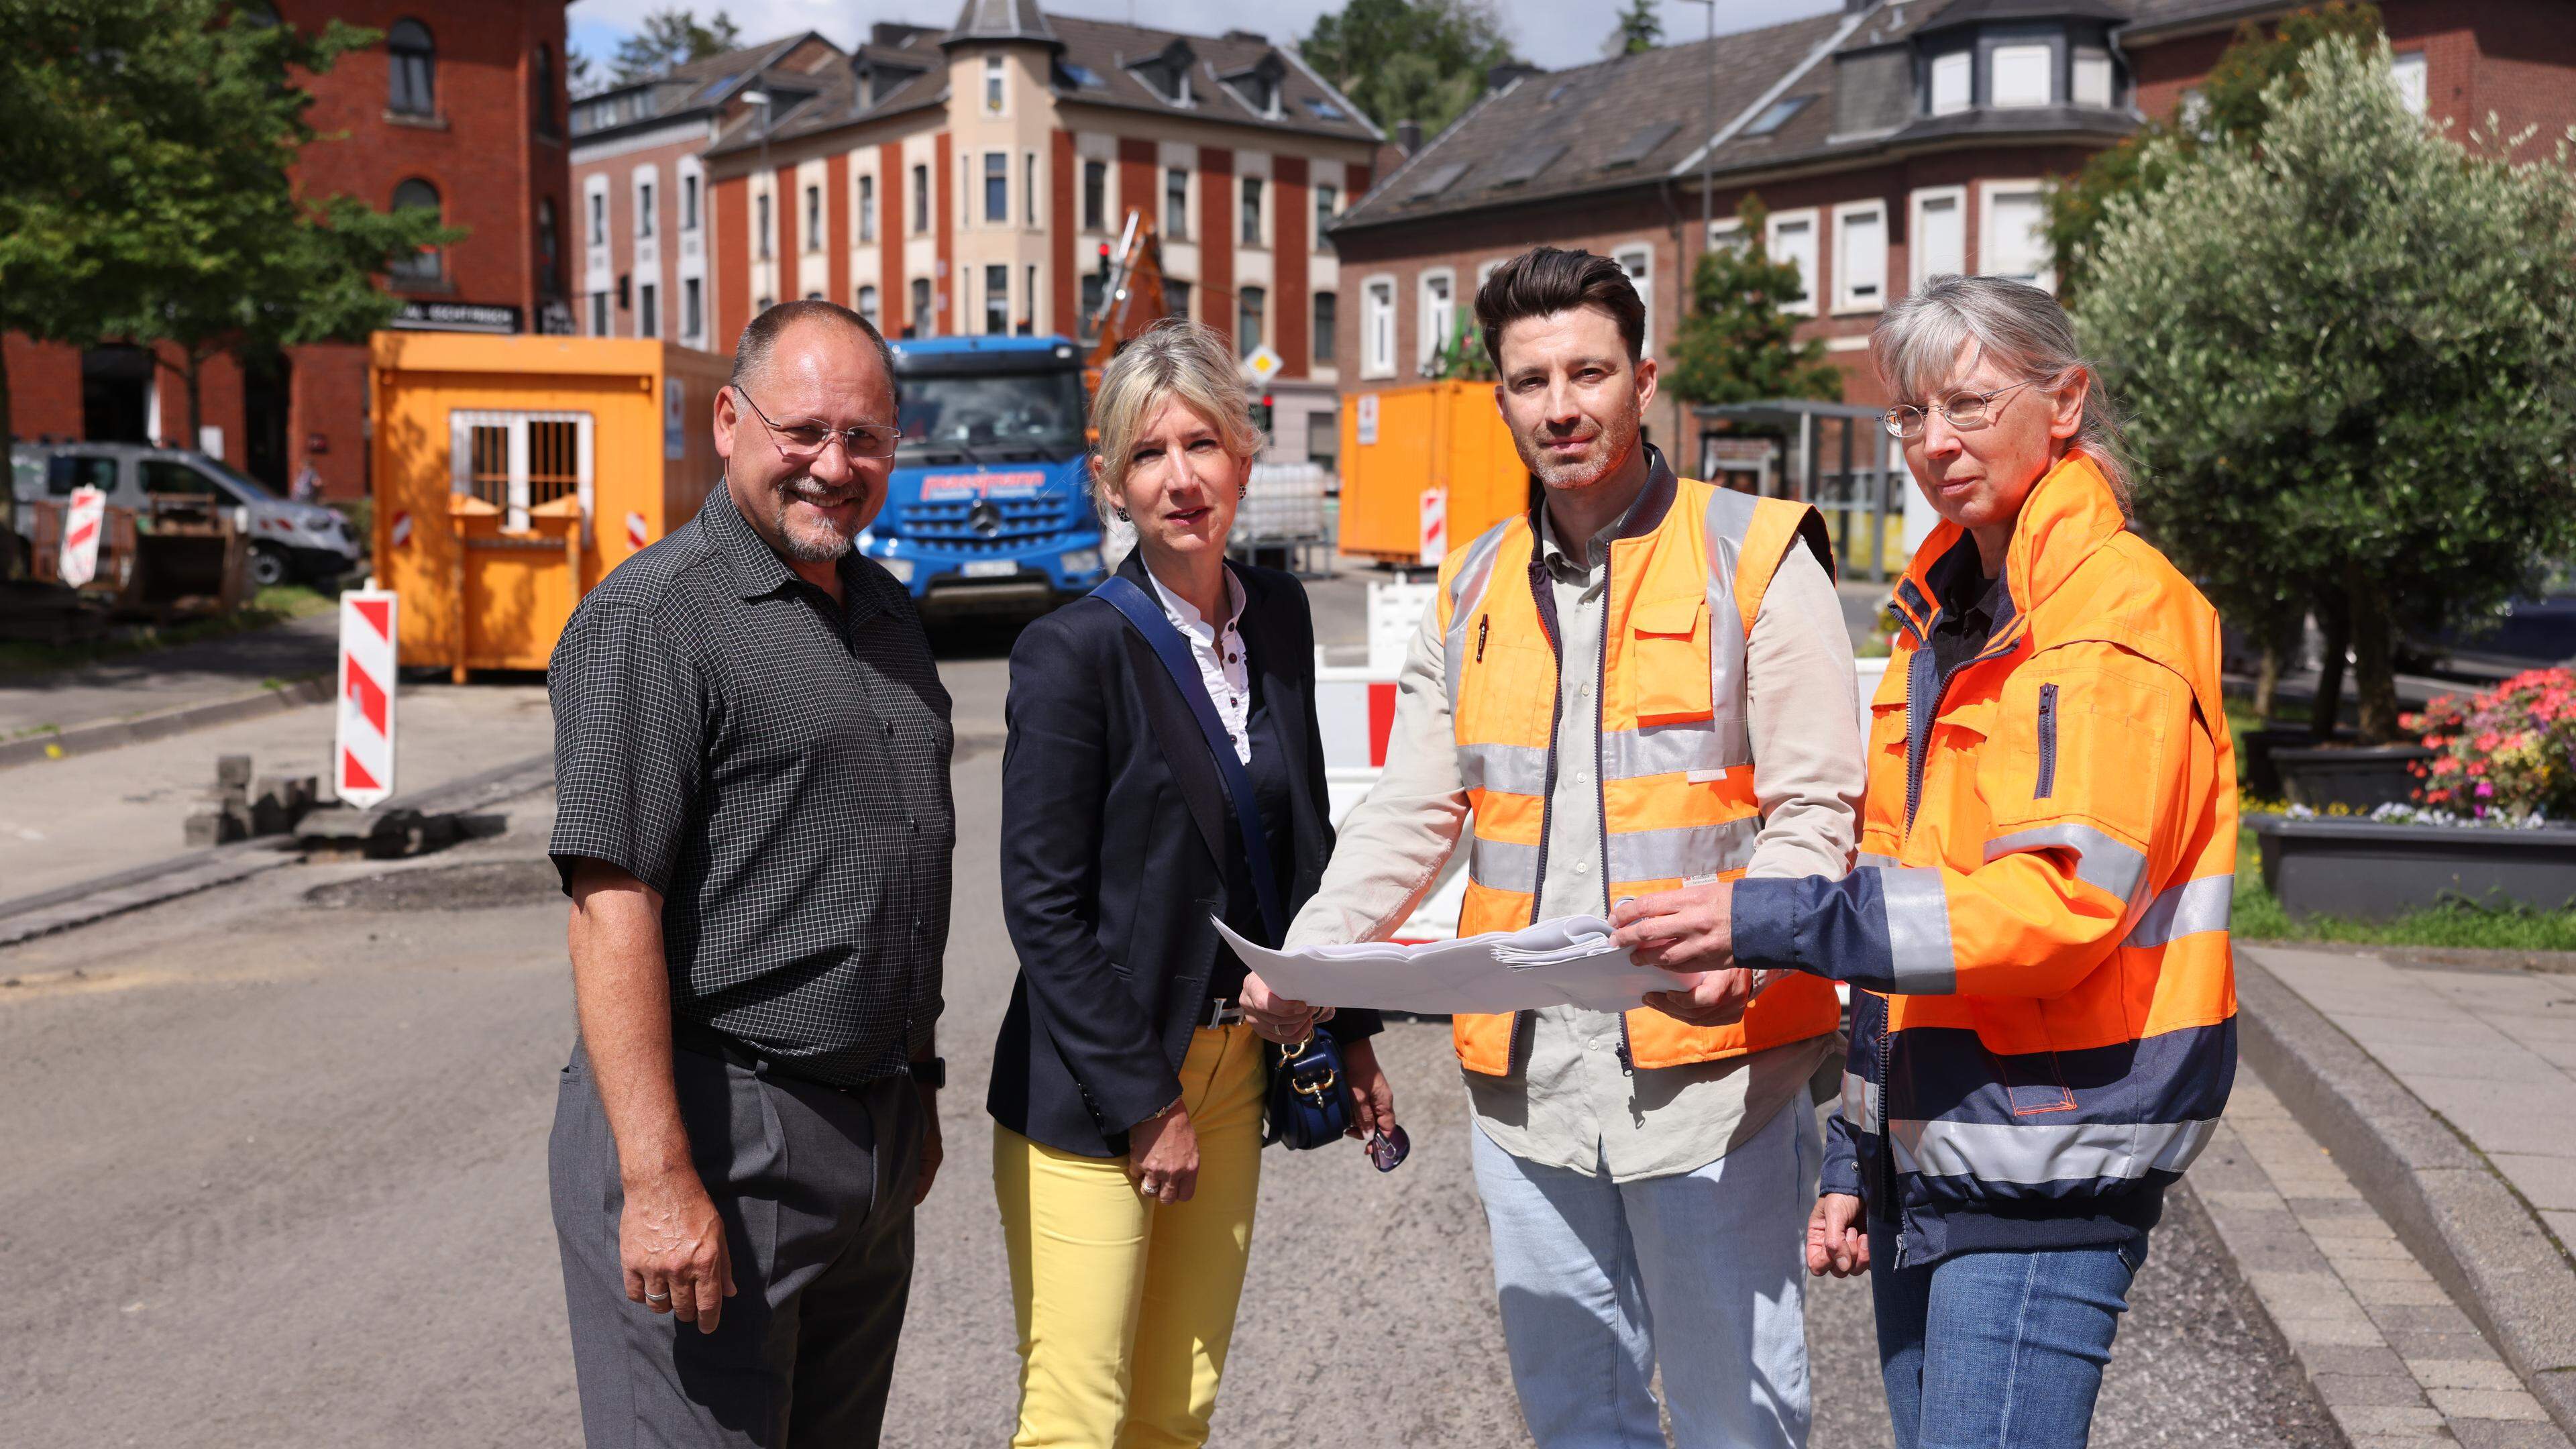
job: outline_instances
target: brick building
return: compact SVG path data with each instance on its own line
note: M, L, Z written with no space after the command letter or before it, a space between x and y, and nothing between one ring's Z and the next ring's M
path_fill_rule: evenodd
M301 156L296 182L307 197L349 194L380 208L424 205L469 234L454 245L406 262L385 284L406 303L396 327L485 331L569 330L562 251L568 182L563 56L565 0L276 0L271 7L284 22L314 30L336 18L384 33L377 46L345 55L329 73L303 80L315 100L308 117L320 136ZM83 352L7 337L15 433L26 439L198 442L236 467L281 488L310 460L330 497L351 499L367 493L367 353L364 345L298 347L272 365L244 370L223 359L211 366L203 390L205 436L185 440L184 385L137 347L109 347Z
M810 33L729 52L581 99L573 104L571 170L581 268L573 302L582 335L672 339L698 349L712 347L709 221L703 154L727 127L757 116L758 107L743 97L767 94L774 112L811 100L850 58L823 36Z
M1744 198L1759 194L1771 256L1796 262L1807 280L1803 336L1822 339L1855 404L1887 401L1864 347L1884 304L1929 276L1960 270L2052 282L2039 229L2043 186L2154 117L2184 106L2243 20L2274 18L2294 7L2283 0L1850 0L1845 8L1798 21L1556 72L1499 67L1484 98L1347 213L1333 233L1351 300L1340 345L1355 390L1416 383L1493 264L1541 241L1616 256L1649 302L1649 351L1660 350L1683 316L1690 270L1704 247L1740 237ZM2537 124L2544 147L2576 117L2576 41L2563 0L2380 0L2403 88L2430 114L2465 128L2495 111L2509 130ZM1679 399L1665 395L1647 421L1657 439L1696 437ZM1707 236L1701 232L1703 160L1711 176Z
M893 336L1001 332L1082 334L1097 303L1099 253L1137 210L1160 226L1169 294L1185 311L1251 349L1265 344L1278 353L1274 457L1338 452L1337 396L1351 375L1340 353L1340 270L1326 228L1373 181L1380 132L1291 52L1247 31L1205 36L1044 14L1032 0L969 0L948 31L881 23L842 67L788 77L763 73L770 109L729 118L702 158L711 200L712 327L707 345L725 351L755 312L784 298L825 297L855 307Z

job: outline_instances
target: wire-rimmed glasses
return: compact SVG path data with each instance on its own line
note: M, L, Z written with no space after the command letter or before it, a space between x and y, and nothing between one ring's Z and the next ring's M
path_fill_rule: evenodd
M1929 406L1900 405L1889 408L1883 416L1884 428L1892 436L1906 442L1922 437L1929 413L1936 410L1953 429L1962 432L1979 430L1991 424L1995 414L1995 400L2032 383L2027 381L1983 394L1962 392Z
M803 421L782 425L772 421L743 388L733 387L734 394L749 406L769 432L783 457L800 461L817 457L834 438L840 439L846 455L852 459L892 457L902 436L898 427L885 424L862 424L846 429L835 429L817 422Z

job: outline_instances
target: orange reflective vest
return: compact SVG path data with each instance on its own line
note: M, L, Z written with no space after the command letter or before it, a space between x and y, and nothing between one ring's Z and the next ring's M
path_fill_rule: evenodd
M1862 1195L1874 1217L1899 1225L1898 1265L1969 1251L2105 1241L2152 1226L2171 1183L2206 1143L2233 1087L2236 1006L2228 929L2237 838L2236 777L2220 691L2219 619L2207 600L2155 549L2128 529L2110 486L2080 451L2057 464L2027 497L2004 563L2005 596L1984 649L1942 676L1928 645L1939 620L1935 572L1977 566L1961 529L1946 522L1928 537L1895 594L1902 627L1873 710L1859 862L1846 880L1746 881L1734 894L1734 942L1742 965L1795 967L1854 985L1850 1060L1824 1172L1824 1190Z
M1741 877L1761 827L1746 714L1746 643L1766 588L1788 551L1804 541L1832 571L1822 520L1807 505L1743 495L1674 476L1658 456L1647 488L1608 553L1597 733L1568 740L1558 735L1559 670L1552 599L1530 516L1511 517L1444 561L1437 600L1458 762L1473 812L1468 885L1458 929L1463 936L1529 925L1548 870L1546 820L1559 769L1575 758L1590 764L1603 826L1601 872L1611 900L1669 890L1694 877ZM1803 976L1776 981L1736 1025L1700 1029L1644 1008L1625 1013L1623 1049L1632 1068L1659 1068L1736 1056L1834 1031L1840 1008L1829 984ZM1461 1015L1452 1024L1456 1048L1467 1070L1508 1076L1520 1034L1514 1015Z

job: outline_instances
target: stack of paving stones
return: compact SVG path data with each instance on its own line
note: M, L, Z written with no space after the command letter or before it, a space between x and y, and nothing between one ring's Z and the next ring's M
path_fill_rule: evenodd
M217 846L257 836L277 835L292 831L317 802L318 782L315 776L266 775L253 779L253 758L245 753L218 756L215 788L206 807L192 813L185 822L185 842L191 847Z
M2245 1277L2354 1449L2571 1449L2570 1442L2470 1320L2404 1246L2333 1159L2252 1071L2240 1069L2228 1114L2187 1178Z

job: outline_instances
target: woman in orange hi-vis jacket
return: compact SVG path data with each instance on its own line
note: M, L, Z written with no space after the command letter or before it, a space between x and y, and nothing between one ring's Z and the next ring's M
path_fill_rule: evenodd
M1883 1372L1898 1445L2082 1446L2125 1296L2168 1188L2205 1144L2233 1085L2235 996L2227 931L2237 830L2234 761L2220 696L2219 620L2207 600L2152 546L2131 531L2107 402L2055 299L2017 281L1949 275L1890 308L1873 335L1873 356L1900 399L1886 419L1921 490L1942 517L1895 592L1900 632L1873 711L1860 854L1850 877L1741 881L1730 898L1734 965L1794 968L1852 984L1850 1059L1809 1234L1810 1270L1872 1273Z

